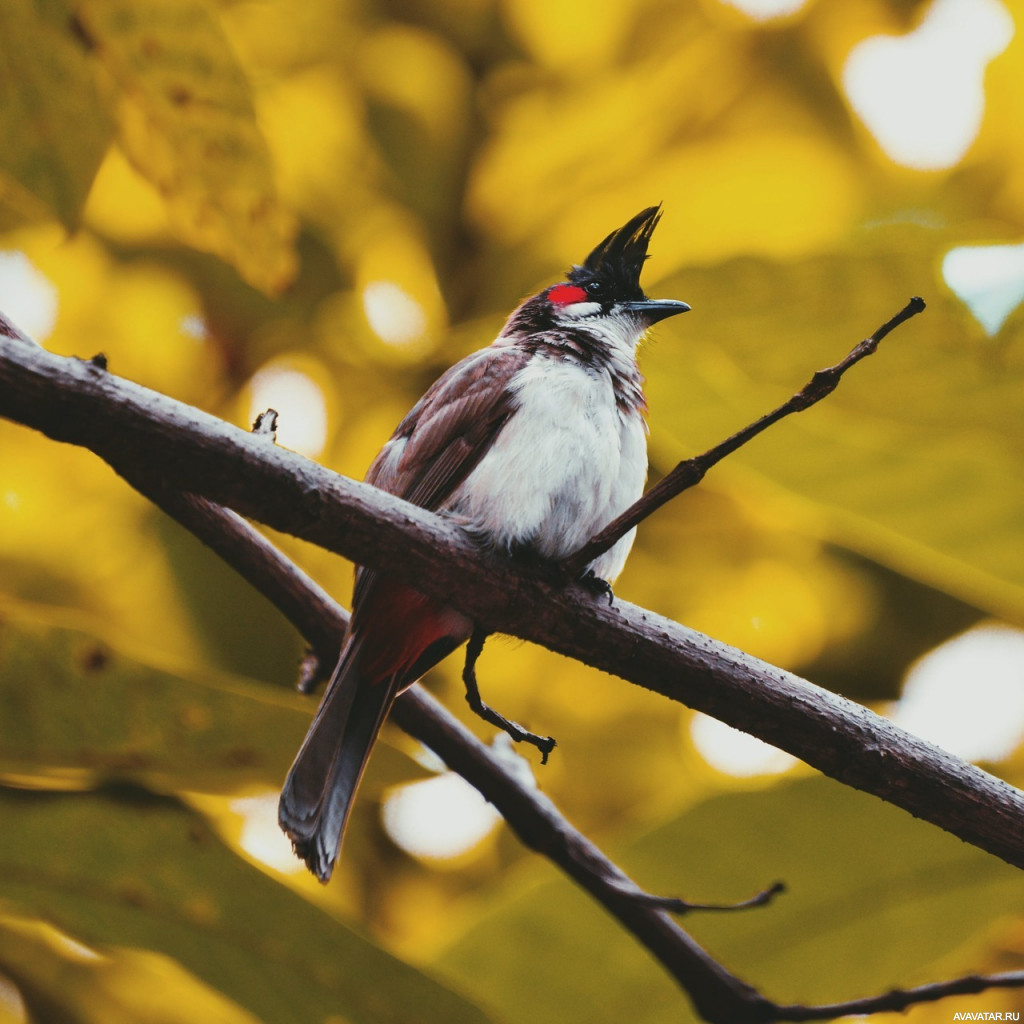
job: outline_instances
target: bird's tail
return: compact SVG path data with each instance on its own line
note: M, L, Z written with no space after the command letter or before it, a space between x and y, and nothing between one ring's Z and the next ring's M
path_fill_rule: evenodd
M350 643L344 651L304 742L287 776L279 803L279 824L292 841L295 850L321 882L327 882L331 876L354 797L375 740L397 692L393 678L361 679L358 646Z

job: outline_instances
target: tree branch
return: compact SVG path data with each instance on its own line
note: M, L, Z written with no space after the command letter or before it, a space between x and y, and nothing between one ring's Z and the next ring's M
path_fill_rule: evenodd
M834 391L846 371L866 357L875 353L880 343L890 332L926 308L922 298L913 297L904 308L867 338L858 343L840 363L816 372L807 384L783 404L702 454L682 461L630 507L597 534L582 548L563 563L567 576L575 580L590 563L651 514L672 499L701 481L709 469L784 417L808 409Z
M248 480L235 497L241 507L260 506L259 482L264 479L284 492L309 481L299 458L263 443L263 452L248 449L249 436L198 412L102 373L102 364L59 359L23 344L27 341L0 317L0 385L26 385L26 393L0 387L0 412L61 439L77 440L101 454L130 482L204 540L274 602L313 643L321 660L333 659L344 624L344 611L239 517L194 494L178 494L175 488L199 481L220 494L214 482L189 472L188 459L168 435L184 430L184 450L210 450L214 465L221 455ZM583 836L574 830L545 798L514 780L496 756L417 687L400 698L393 713L400 725L434 749L497 806L526 844L550 857L604 905L657 957L689 994L704 1019L715 1024L755 1024L772 1021L824 1020L835 1015L904 1008L912 1003L990 987L1024 985L1024 974L971 977L824 1007L773 1004L708 956L661 908L670 902L644 893ZM450 543L455 556L486 582L489 574L519 579L513 568L496 561L492 566L443 522L431 523L385 501L380 506L357 492L336 506L334 496L325 499L330 515L356 510L353 520L360 529L365 514L401 537L404 513L412 536L411 557L421 559L424 542ZM679 650L679 672L710 670L701 660L712 652L726 669L739 658L740 675L770 669L775 682L797 687L802 720L813 730L821 715L815 698L825 692L692 633L697 666ZM553 603L555 613L567 616L596 605L580 587L558 599L543 580L520 578L525 593ZM173 480L163 464L157 481L149 443L118 429L124 417L169 442L157 453L179 457ZM650 628L657 618L636 610L608 628L620 631L635 650L651 642ZM988 776L947 757L954 775L968 791L974 790L983 817L989 812ZM319 533L322 515L299 515L293 532ZM361 561L396 568L385 546ZM265 477L257 470L261 455L270 463L281 454L285 459ZM1000 783L995 795L1014 804L1022 795ZM310 475L326 486L338 480L314 470ZM759 906L773 894L774 887L747 902ZM281 512L252 513L276 525ZM503 620L502 606L492 601L487 613ZM47 409L33 411L32 396L46 400ZM451 598L441 586L422 588ZM220 448L234 444L243 450L228 454ZM18 356L33 366L26 376ZM970 769L967 779L959 780L959 768ZM360 509L360 497L367 500L370 512ZM628 677L629 657L619 673ZM860 723L869 738L871 721ZM79 390L92 394L79 403ZM453 577L464 583L462 568ZM887 751L873 748L883 761ZM615 660L616 644L607 656ZM688 903L675 909L697 909Z
M539 572L524 571L509 559L480 551L456 524L373 488L347 479L207 414L119 378L81 360L56 356L0 332L0 414L61 440L88 447L115 465L155 466L169 486L194 493L400 579L463 610L488 629L524 638L660 693L776 745L840 781L876 795L1016 865L1024 867L1024 793L908 733L865 708L665 618L617 599L611 607L581 586L556 586Z
M851 1015L867 1015L885 1012L901 1012L913 1005L928 1002L934 1002L953 995L977 994L993 988L1024 988L1024 971L987 975L971 975L948 981L928 984L909 989L899 989L877 996L818 1006L786 1005L775 1005L772 1021L787 1022L827 1021Z

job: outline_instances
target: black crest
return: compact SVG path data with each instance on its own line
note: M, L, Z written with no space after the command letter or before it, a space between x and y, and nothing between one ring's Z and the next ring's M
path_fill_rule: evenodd
M661 205L646 208L621 227L607 236L588 256L582 266L573 266L566 277L569 282L585 288L597 297L625 300L644 299L644 295L639 282L641 271L648 256L647 250L652 235L661 215Z

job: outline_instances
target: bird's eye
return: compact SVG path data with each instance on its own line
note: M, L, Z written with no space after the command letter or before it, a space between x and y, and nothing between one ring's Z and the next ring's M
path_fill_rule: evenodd
M602 300L605 290L603 283L596 280L591 280L584 285L585 289L589 297L596 300Z

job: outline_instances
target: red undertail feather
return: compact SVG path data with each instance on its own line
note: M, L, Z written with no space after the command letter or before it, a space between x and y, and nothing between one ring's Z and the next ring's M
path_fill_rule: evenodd
M279 821L298 854L323 883L330 878L356 792L377 735L395 697L415 679L466 639L470 627L463 617L403 585L377 579L361 606L357 621L304 742L286 779L279 806Z
M364 677L368 679L400 677L403 686L411 683L431 665L423 667L410 677L418 664L437 642L462 631L463 617L450 609L401 584L386 580L377 580L373 589L360 609L359 628L361 646L360 655Z

